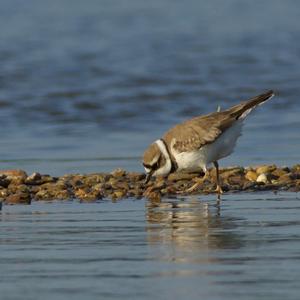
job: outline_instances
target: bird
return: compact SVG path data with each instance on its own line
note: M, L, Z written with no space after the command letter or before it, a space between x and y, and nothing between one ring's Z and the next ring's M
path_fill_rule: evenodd
M167 131L162 138L158 139L149 146L145 151L143 157L143 164L146 174L145 184L147 184L151 177L161 176L165 177L172 173L181 171L194 172L200 169L204 170L205 176L209 176L208 168L212 163L216 170L216 191L219 200L223 191L221 185L219 171L219 160L228 156L233 153L237 140L242 133L242 129L244 121L251 111L274 96L274 92L270 89L269 91L242 102L225 110L220 110L204 115L194 117L176 125ZM186 191L189 192L196 190L200 185L200 180Z

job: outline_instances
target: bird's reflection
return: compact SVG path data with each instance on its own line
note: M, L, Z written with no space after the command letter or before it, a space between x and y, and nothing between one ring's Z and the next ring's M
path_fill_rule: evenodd
M217 258L213 255L209 255L214 251L220 249L235 249L242 246L242 240L240 236L234 232L236 227L235 220L229 217L222 217L218 208L214 206L209 206L208 204L197 199L188 199L183 200L175 200L156 202L148 202L146 211L147 227L147 239L149 245L156 247L158 258L180 262L197 262L210 261Z

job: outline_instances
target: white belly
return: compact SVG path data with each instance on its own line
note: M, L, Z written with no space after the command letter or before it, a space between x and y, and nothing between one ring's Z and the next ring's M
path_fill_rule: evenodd
M198 150L191 152L186 152L178 153L172 149L172 153L176 161L178 166L178 170L186 170L191 171L199 169L199 167L206 171L208 165L213 162L225 157L231 154L234 150L236 142L242 131L243 121L241 120L236 122L233 126L228 129L216 139L213 143L206 145L202 147Z

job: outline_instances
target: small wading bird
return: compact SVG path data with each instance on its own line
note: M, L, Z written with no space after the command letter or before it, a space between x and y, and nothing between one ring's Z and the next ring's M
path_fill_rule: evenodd
M209 175L207 168L212 162L216 169L216 181L217 185L216 190L219 200L222 193L223 193L220 182L219 169L218 160L230 155L235 148L236 142L242 131L243 122L249 113L257 106L272 98L274 94L272 90L241 103L226 110L214 112L210 114L196 117L177 125L169 130L162 138L157 140L148 147L145 152L143 158L143 165L147 174L145 183L147 183L152 176L166 176L170 173L183 170L192 172L201 168L205 173L205 177ZM195 191L203 181L203 179L196 182L187 192Z

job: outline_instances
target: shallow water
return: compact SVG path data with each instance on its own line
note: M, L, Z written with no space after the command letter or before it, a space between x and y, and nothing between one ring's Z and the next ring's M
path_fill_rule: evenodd
M117 167L141 172L140 157L146 146L171 126L192 116L215 111L218 105L224 108L270 88L277 91L276 97L249 116L235 153L219 163L225 165L271 164L288 165L299 163L300 127L298 97L300 93L300 44L299 33L300 1L284 0L241 1L237 0L186 0L119 1L103 0L63 0L41 1L2 0L0 6L0 168L23 168L29 173L35 171L53 174L110 171ZM213 197L188 198L184 200L166 199L160 204L129 200L113 203L108 201L92 204L80 204L76 202L59 202L52 204L34 203L30 206L4 206L0 216L0 298L5 299L129 299L273 299L299 299L300 255L299 201L297 194L247 194L243 195L226 195L220 212L214 205Z
M263 0L255 3L237 0L220 1L176 0L129 1L91 0L87 1L71 0L36 1L32 0L2 0L0 4L0 128L0 168L23 168L30 172L37 171L59 175L70 172L85 172L108 171L117 167L124 167L131 170L142 170L139 159L145 147L171 126L189 117L213 111L220 105L224 108L272 87L277 91L277 97L256 111L249 119L234 155L223 161L222 165L244 165L264 163L277 163L281 165L291 165L299 162L300 130L298 97L300 93L299 80L300 76L299 1Z
M126 200L115 203L104 201L100 203L86 204L74 202L59 202L52 204L34 202L31 206L5 206L0 216L0 269L2 274L0 283L1 299L84 299L181 299L185 298L196 299L298 299L300 291L299 279L300 273L300 201L297 193L288 193L276 194L261 194L225 195L220 210L215 207L213 196L187 199L166 199L160 203L153 203L142 200Z

